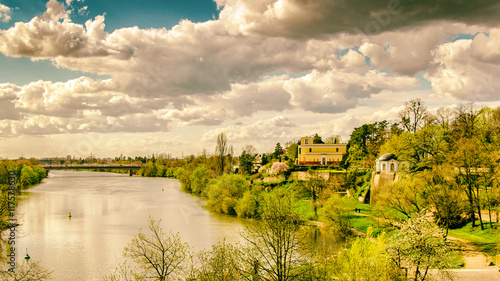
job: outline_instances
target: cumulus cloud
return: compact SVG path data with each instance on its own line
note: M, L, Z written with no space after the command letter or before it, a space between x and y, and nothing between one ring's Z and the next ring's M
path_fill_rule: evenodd
M16 93L20 92L20 87L13 84L8 83L4 84L0 84L0 108L2 109L0 112L0 120L16 120L20 118L20 113L15 109Z
M371 70L363 74L343 71L331 71L323 73L315 71L303 77L287 81L284 87L291 95L291 104L298 108L320 113L336 113L348 111L347 109L356 107L359 100L369 98L370 96L378 93L384 89L397 90L402 90L414 88L418 85L414 78L393 76L388 74Z
M93 20L87 20L85 27L71 22L69 18L69 13L65 8L64 4L60 3L55 0L50 0L47 4L47 10L40 16L35 17L28 23L19 22L14 26L6 30L0 31L0 52L6 55L15 57L24 56L30 57L33 59L44 59L58 57L83 57L96 56L98 57L109 56L122 59L129 58L132 54L132 50L124 46L115 46L111 43L106 42L107 34L104 30L104 16L98 16Z
M7 23L8 22L11 20L11 12L12 14L11 8L0 3L0 21Z
M222 131L227 135L228 140L235 142L245 141L249 139L256 140L277 139L289 136L291 132L297 125L284 116L277 116L270 119L260 120L248 125L237 125L229 126L223 129L213 129L208 131L202 136L201 141L210 141L217 139L217 135Z
M474 39L470 40L460 40L444 44L433 52L434 58L434 63L433 67L425 76L432 84L433 88L437 94L454 98L458 100L480 101L491 101L498 100L498 91L500 91L500 79L493 74L500 72L500 53L497 52L500 47L500 29L492 29L488 36L481 34L476 35Z
M428 0L422 1L400 0L378 1L365 0L361 1L343 1L321 0L310 1L294 0L289 1L281 0L267 0L263 1L243 0L215 0L222 8L219 18L235 31L243 34L256 33L268 36L282 36L296 38L304 38L319 37L331 34L344 32L351 33L378 34L385 31L395 30L404 27L418 25L437 20L444 20L474 24L482 24L493 25L498 24L500 20L497 15L500 11L500 4L495 0L467 1L457 2L452 0L438 1Z
M101 132L106 133L135 131L139 132L162 131L168 131L168 124L172 121L158 116L157 111L169 106L170 101L166 99L145 99L130 97L115 90L116 86L109 80L96 80L86 77L62 82L36 81L21 87L13 84L0 84L0 104L2 108L0 115L2 122L2 136L8 136L18 134L49 134L91 132Z
M20 22L8 29L0 31L0 52L8 56L50 60L58 67L110 76L109 80L96 80L85 77L64 82L36 81L23 86L0 84L1 130L4 134L49 134L91 132L164 132L171 126L224 126L229 119L235 122L264 113L276 115L294 111L327 114L345 113L383 92L399 93L419 86L415 75L423 71L437 93L464 100L473 91L486 100L494 100L493 92L499 89L492 74L500 71L500 32L487 26L497 24L498 5L486 0L456 6L450 1L365 1L353 3L348 1L217 0L221 10L219 19L200 23L183 20L170 30L132 27L106 32L104 14L89 20L83 25L71 22L72 0L65 4L50 0L44 13L28 22ZM262 137L291 136L294 123L283 116L246 125L229 127L236 139L262 134ZM460 33L477 34L473 40L449 41ZM346 126L354 124L357 117L342 119ZM333 127L343 132L347 128Z

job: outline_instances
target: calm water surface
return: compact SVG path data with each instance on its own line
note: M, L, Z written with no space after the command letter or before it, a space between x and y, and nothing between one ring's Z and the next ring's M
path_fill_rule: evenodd
M147 229L149 215L155 219L161 219L164 231L172 230L179 233L183 241L189 243L196 252L225 239L229 243L242 241L239 233L244 230L243 221L232 217L216 215L203 208L203 201L181 191L179 182L175 179L131 177L123 174L63 171L50 171L49 177L41 184L23 193L18 209L18 218L22 223L16 238L17 257L23 257L26 253L26 249L33 260L42 260L42 265L54 271L51 280L101 280L103 276L110 274L123 260L123 249L138 232L139 228ZM69 211L73 217L68 218Z

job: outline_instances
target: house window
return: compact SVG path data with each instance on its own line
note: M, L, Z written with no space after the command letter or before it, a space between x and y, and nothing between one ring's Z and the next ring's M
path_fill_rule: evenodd
M394 171L394 163L391 163L390 166L390 170L393 171Z
M309 144L309 141L308 143L309 139L305 139L305 144Z
M311 153L312 152L312 148L309 148L309 152Z
M301 148L299 148L299 154L301 154Z
M339 152L339 148L336 148L336 152Z
M386 166L385 162L382 166L382 170L385 171L386 170Z

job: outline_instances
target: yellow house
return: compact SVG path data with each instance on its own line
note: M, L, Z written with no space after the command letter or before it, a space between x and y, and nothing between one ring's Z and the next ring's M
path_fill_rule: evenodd
M313 144L313 137L302 137L298 149L298 155L297 164L302 165L332 165L339 164L341 161L343 156L346 152L346 148L347 144L343 143L333 144Z

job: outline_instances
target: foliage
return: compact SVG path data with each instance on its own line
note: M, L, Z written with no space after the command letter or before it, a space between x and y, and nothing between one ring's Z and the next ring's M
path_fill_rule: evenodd
M423 211L416 214L416 215L400 225L400 231L389 240L389 245L388 249L396 264L404 273L405 277L420 281L432 279L437 276L441 280L453 280L453 273L444 269L450 268L450 255L451 251L443 238L443 231L434 223L425 216L425 211Z
M278 142L275 147L275 149L271 156L272 159L280 160L281 156L284 154L284 150L280 143Z
M366 238L357 237L350 245L350 246L339 254L336 258L334 264L334 273L338 280L347 281L370 280L377 280L384 281L395 280L397 276L397 269L388 252L387 249L386 239L384 235L380 235L376 240L371 237L371 231L369 230Z
M350 139L347 145L347 151L348 151L346 163L347 167L354 165L364 168L369 168L378 156L381 146L388 137L387 127L389 122L385 121L377 122L370 124L365 124L360 127L355 128L350 137ZM354 155L350 156L352 152Z
M192 192L191 185L191 173L187 170L184 168L180 167L179 169L178 167L174 174L175 178L179 180L181 184L181 189L184 191L188 192Z
M323 207L319 213L320 217L325 224L328 229L334 234L337 239L341 240L345 240L353 234L351 229L352 225L349 219L349 214L353 207L354 207L354 203L346 197L341 197L335 193L328 199Z
M198 254L198 258L201 266L195 270L195 280L204 281L210 281L214 280L225 281L241 280L240 267L241 269L241 261L239 253L240 249L236 246L228 244L224 241L212 246L211 251L203 251Z
M287 164L282 162L274 162L271 167L270 172L271 175L279 174L280 172L284 172L288 170L288 168L289 168Z
M192 172L189 179L191 190L192 193L197 195L200 196L205 196L206 194L206 187L208 183L213 176L211 172L204 166L199 166Z
M153 161L154 160L149 160L146 165L143 165L139 171L139 173L141 176L152 177L156 177L157 175L157 167Z
M239 165L240 173L245 174L251 174L252 172L254 162L256 158L256 155L254 154L247 153L244 149L240 157L239 158Z
M254 194L252 191L248 190L244 192L243 196L239 199L235 208L235 211L238 217L251 218L256 217L258 213L259 200L258 195Z
M237 215L235 208L237 204L239 198L243 196L243 194L250 186L250 184L243 176L235 174L225 174L217 179L209 183L207 187L207 196L208 194L207 206L211 209L217 212L232 215Z
M260 208L260 215L261 219L247 229L243 236L249 245L249 249L242 253L243 261L248 269L242 273L248 278L255 280L274 280L279 281L294 280L311 270L308 260L301 251L300 247L303 242L305 237L300 231L300 217L294 212L293 205L293 197L288 193L280 189L266 195L263 203Z
M321 136L320 136L316 133L313 137L313 144L324 144L323 140L322 140Z

